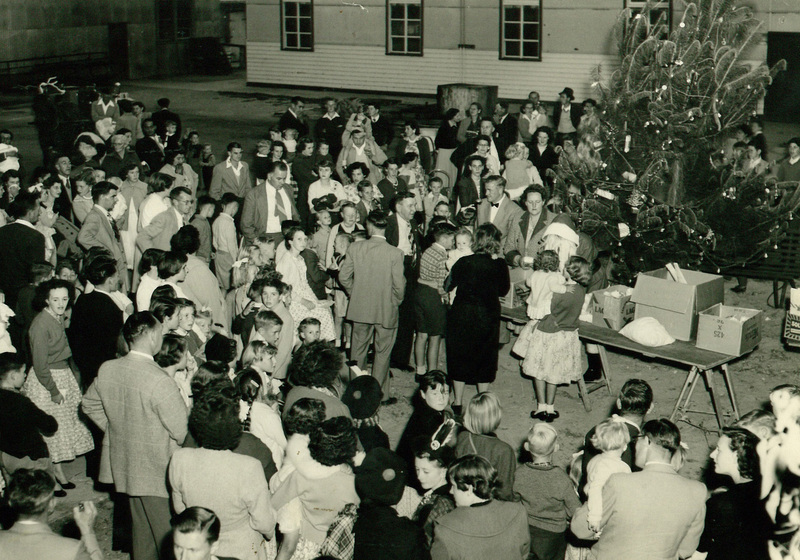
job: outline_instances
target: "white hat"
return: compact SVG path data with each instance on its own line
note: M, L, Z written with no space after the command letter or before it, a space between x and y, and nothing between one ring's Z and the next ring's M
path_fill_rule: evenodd
M577 233L567 225L562 223L554 222L548 225L543 233L542 237L543 239L550 235L555 235L560 237L575 244L576 246L579 245L579 238Z

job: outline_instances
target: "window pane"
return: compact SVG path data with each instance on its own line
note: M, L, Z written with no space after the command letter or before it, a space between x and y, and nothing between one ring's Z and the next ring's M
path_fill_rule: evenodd
M523 51L522 56L528 58L538 58L539 55L538 42L523 42Z
M405 43L404 39L400 38L393 38L391 41L391 51L400 53L405 52Z
M407 26L407 33L409 37L421 37L422 33L422 27L420 22L414 22L416 23L409 22Z
M312 35L310 34L301 34L300 37L300 47L304 49L311 49L312 47Z
M299 5L299 12L301 16L306 17L311 17L311 7L312 7L310 3L302 3L300 4Z
M400 20L401 21L391 21L391 36L401 36L405 34L405 25L404 21Z
M421 19L421 5L409 4L411 5L407 5L407 17L411 19Z
M504 27L504 38L509 39L520 39L520 25L516 23L506 23Z
M293 16L297 15L297 10L298 6L296 2L284 2L284 16Z
M301 32L306 33L311 33L312 29L311 18L301 18L299 21L299 28Z
M286 47L289 48L297 48L298 44L298 39L296 34L286 34L285 38L286 42Z
M527 5L529 6L524 6L523 11L523 17L524 21L529 22L538 22L539 18L538 7Z
M524 24L523 29L523 38L529 40L538 40L538 24Z
M421 39L413 38L409 38L407 42L407 48L409 53L421 53L421 49L422 47L421 43Z
M298 31L298 20L295 18L287 18L285 21L285 31L288 33L293 33Z
M509 57L519 57L520 53L520 47L518 42L510 41L505 41L505 55Z
M519 6L511 6L505 8L505 21L521 21L521 10Z
M392 19L401 19L405 17L405 12L404 5L400 4L391 4L391 9L390 11Z

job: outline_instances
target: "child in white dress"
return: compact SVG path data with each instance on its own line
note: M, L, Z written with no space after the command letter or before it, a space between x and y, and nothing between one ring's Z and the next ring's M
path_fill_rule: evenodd
M527 278L526 283L531 289L527 302L527 314L530 320L521 331L513 348L513 353L521 357L526 357L531 335L537 323L550 312L552 297L554 293L566 293L566 280L564 276L559 270L559 258L557 252L550 250L544 250L537 255L534 265L534 272Z

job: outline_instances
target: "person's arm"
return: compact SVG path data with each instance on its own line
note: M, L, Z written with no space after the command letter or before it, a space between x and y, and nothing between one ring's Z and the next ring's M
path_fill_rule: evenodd
M391 276L392 280L392 292L394 300L392 305L399 306L402 302L405 294L406 284L406 279L404 273L404 260L401 252L397 257L393 259L392 266L392 272Z
M154 390L153 395L161 398L153 403L157 415L162 425L174 441L181 445L184 441L188 432L188 414L186 406L177 386L173 380L169 379L159 383L159 387Z
M384 151L380 147L377 143L373 141L372 144L372 155L371 159L374 164L379 167L383 165L388 158Z
M215 166L213 169L212 179L211 184L209 188L209 196L215 199L215 200L219 200L222 194L222 173L220 169Z
M249 242L252 242L258 234L256 227L256 206L254 198L251 196L246 196L243 204L240 225L240 229L244 238Z
M81 546L78 553L75 558L82 560L103 560L103 555L94 532L94 524L97 514L97 510L93 501L84 501L77 505L73 509L73 515L75 522L79 529L81 534Z
M105 432L108 424L108 421L98 389L98 379L95 379L83 397L81 403L81 409L98 428Z
M337 159L336 166L336 171L339 177L343 179L346 178L345 170L346 156L349 146L345 144L342 148ZM350 133L345 132L346 135Z
M338 276L338 281L347 292L350 293L354 283L354 263L349 250L340 266Z
M458 143L463 144L467 139L467 133L471 119L468 115L459 123L458 129L456 137Z
M43 411L31 401L28 399L25 404L24 413L24 418L42 434L47 436L51 436L58 430L58 423L56 419Z
M278 342L275 360L275 367L274 376L278 379L286 379L288 366L291 360L293 343L295 334L295 328L294 324L288 325L284 322Z
M84 220L81 228L77 237L77 241L83 248L88 249L92 247L103 247L97 240L97 234L99 233L100 225L99 221L95 219L88 220L88 212L87 216Z
M48 360L49 348L49 338L44 324L40 320L29 331L30 349L33 367L37 379L41 384L50 394L51 400L57 404L61 404L64 398L52 377ZM46 313L45 310L40 313Z
M451 557L443 540L439 531L437 531L437 525L435 522L434 527L434 538L430 552L431 560L450 560Z
M275 530L276 520L275 512L270 499L271 494L260 464L254 463L250 471L242 480L246 482L247 487L244 496L250 519L250 527L263 535L267 539L272 539Z
M531 183L536 184L543 186L543 182L537 168L533 164L529 162L530 164L527 169L527 173Z
M154 247L154 239L165 229L166 211L163 211L152 219L150 223L139 232L136 239L136 246L143 252L150 248Z
M547 285L549 290L554 293L566 293L567 289L566 283L563 278L556 274L548 275L547 281Z
M530 122L527 118L523 118L522 114L517 121L517 128L519 137L521 142L528 143L532 142L532 136L530 132Z
M680 558L688 558L695 552L698 547L704 529L706 509L706 504L703 503L694 518L686 534L678 547L678 554Z

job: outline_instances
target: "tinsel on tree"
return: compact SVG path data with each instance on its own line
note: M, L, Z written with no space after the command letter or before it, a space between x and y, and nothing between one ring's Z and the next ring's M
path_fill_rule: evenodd
M554 172L555 188L580 227L601 248L612 249L617 255L621 280L672 261L692 269L724 270L758 260L780 240L800 201L797 185L777 184L773 178L742 172L711 158L729 131L751 119L774 76L786 66L783 62L770 69L764 63L754 68L744 62L749 50L764 31L750 9L729 0L700 0L688 4L670 33L664 14L652 24L650 4L639 14L627 9L621 13L614 32L621 64L606 83L598 68L592 84L600 109L596 117L581 124L577 146L567 145ZM583 187L583 195L568 194Z

